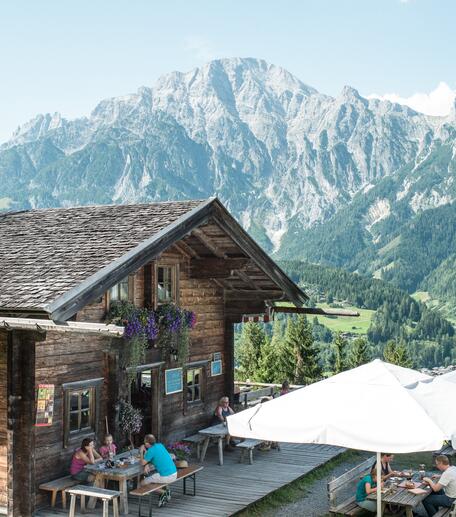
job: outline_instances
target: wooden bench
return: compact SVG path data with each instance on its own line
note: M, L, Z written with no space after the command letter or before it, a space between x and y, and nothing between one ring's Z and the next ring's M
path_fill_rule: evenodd
M119 513L118 500L120 496L120 492L96 487L82 485L78 485L68 489L65 491L71 495L70 508L69 517L75 517L76 499L78 495L81 497L81 512L85 512L85 497L92 497L101 499L103 503L103 517L108 517L109 509L109 502L112 501L113 507L113 517L119 517Z
M129 495L137 496L139 500L138 516L141 517L141 503L144 496L149 496L149 517L152 515L152 494L178 481L183 480L183 491L184 495L189 495L196 496L196 474L204 468L201 466L194 466L190 465L189 467L178 470L176 479L170 483L150 483L146 485L138 487L135 489L129 492ZM187 494L186 482L189 477L193 482L193 490L191 494Z
M375 457L371 457L355 467L336 478L328 482L329 515L339 515L354 516L363 514L364 510L356 504L355 497L356 486L358 482L372 467L376 459ZM348 490L351 494L348 499L338 502L338 496L343 492L347 492Z
M245 440L236 444L236 447L241 449L240 457L239 459L239 463L242 463L246 452L248 452L249 464L252 465L253 463L253 450L258 446L264 443L264 441L255 439L245 439Z
M205 436L202 435L198 433L196 434L185 438L181 441L190 443L197 446L196 447L196 457L198 462L200 461L201 453L201 446L205 439Z
M75 480L70 476L67 476L51 481L39 485L39 489L51 492L51 506L55 507L58 492L61 492L62 506L65 510L66 506L66 494L65 489L78 485L79 481Z
M435 515L434 513L434 517L456 517L456 503L454 503L451 508L441 508Z

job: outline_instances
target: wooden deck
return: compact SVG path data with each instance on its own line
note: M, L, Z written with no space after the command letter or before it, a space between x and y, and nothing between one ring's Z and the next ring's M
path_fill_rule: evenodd
M280 451L272 450L263 452L255 451L253 465L239 464L239 450L225 454L225 465L218 466L217 447L209 447L203 469L197 476L197 497L183 496L181 482L172 486L172 501L165 507L160 509L155 506L153 514L165 517L220 517L233 515L263 497L309 472L340 454L344 449L338 447L303 444L283 444ZM65 513L61 508L43 508L35 513L35 517L50 517L68 515L68 509ZM138 515L138 504L136 498L130 497L130 515ZM92 517L101 515L101 506L83 515ZM143 513L147 514L147 506L143 505ZM192 485L189 481L188 490L192 490Z

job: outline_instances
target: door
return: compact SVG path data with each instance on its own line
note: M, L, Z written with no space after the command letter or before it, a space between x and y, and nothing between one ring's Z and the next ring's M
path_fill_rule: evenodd
M135 445L142 444L145 434L154 434L159 440L161 429L161 405L159 404L160 390L159 379L160 381L160 374L157 368L138 371L135 381L131 383L131 404L142 412L143 418L143 423L142 428L136 438L137 442Z

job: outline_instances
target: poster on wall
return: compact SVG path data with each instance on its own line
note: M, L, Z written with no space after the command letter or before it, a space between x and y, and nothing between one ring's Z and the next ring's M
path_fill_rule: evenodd
M37 400L36 423L35 425L39 427L50 426L52 425L53 418L54 402L54 384L39 384L37 391Z
M221 360L211 361L211 376L217 376L222 374L222 362Z
M171 369L165 370L165 394L167 395L175 393L182 392L183 390L183 383L182 368Z
M213 361L216 361L221 360L222 356L221 352L215 352L217 353L213 353Z

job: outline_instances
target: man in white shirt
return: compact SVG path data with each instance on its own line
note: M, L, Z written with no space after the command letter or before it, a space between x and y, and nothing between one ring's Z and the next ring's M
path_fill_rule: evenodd
M433 492L423 500L423 504L429 517L430 517L437 513L439 507L443 507L447 508L451 507L456 500L456 467L450 465L448 457L444 455L438 455L435 460L436 466L442 473L439 480L435 482L430 478L426 477L422 480L429 485Z

